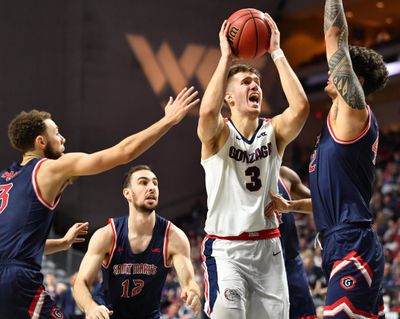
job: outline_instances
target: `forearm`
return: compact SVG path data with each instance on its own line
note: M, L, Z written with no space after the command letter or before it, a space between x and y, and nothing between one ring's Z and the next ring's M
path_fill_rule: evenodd
M312 213L312 202L311 198L306 198L304 199L292 200L288 201L288 211L299 212L310 214Z
M232 58L225 56L221 56L220 60L203 96L200 108L200 116L203 114L209 114L211 113L216 115L219 114L223 105L225 94L229 69L232 63Z
M74 298L77 304L82 311L87 314L90 310L97 306L97 304L93 299L92 295L89 288L88 287L87 283L81 281L77 281L74 286L73 292Z
M294 114L308 114L308 100L305 92L297 76L289 64L285 57L281 57L276 60L275 63L280 79L283 91Z
M365 96L361 85L356 75L353 70L348 43L348 27L343 6L342 0L326 0L325 4L324 23L324 28L326 48L329 69L332 76L333 82L340 96L343 98L347 105L354 109L363 109L365 106Z
M165 116L161 119L149 127L137 133L126 138L119 143L115 147L119 149L121 153L125 155L125 159L123 159L123 162L126 163L136 158L146 151L170 130L174 124L172 120Z
M62 238L58 239L47 239L45 245L44 251L44 255L48 255L62 251L67 250L69 246L65 238Z

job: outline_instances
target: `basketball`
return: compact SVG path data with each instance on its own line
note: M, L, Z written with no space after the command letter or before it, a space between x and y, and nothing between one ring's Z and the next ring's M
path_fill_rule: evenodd
M245 8L235 12L227 19L231 24L228 33L228 40L235 56L245 59L249 59L261 56L265 54L270 44L270 29L264 18L264 13L259 10L252 8Z

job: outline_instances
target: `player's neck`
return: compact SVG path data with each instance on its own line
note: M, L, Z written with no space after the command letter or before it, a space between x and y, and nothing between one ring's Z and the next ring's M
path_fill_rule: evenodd
M139 235L141 234L145 234L152 233L155 223L156 218L155 211L154 211L150 213L144 213L136 211L131 211L129 215L128 221L129 227L129 231Z
M234 124L236 128L242 135L243 136L247 138L251 138L256 130L259 124L259 118L257 117L252 117L236 116L232 115L231 119Z
M37 158L43 157L42 155L37 153L38 152L31 151L23 154L23 159L22 157L21 165L25 165L31 160Z

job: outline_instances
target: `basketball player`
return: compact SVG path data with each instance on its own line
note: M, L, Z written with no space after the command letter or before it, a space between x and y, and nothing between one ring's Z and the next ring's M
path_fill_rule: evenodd
M200 290L194 278L194 271L190 259L190 248L189 241L184 232L170 222L156 214L155 210L158 203L159 191L157 178L148 166L140 165L131 168L126 177L123 186L123 194L129 204L129 215L110 219L108 225L96 231L90 241L88 250L82 261L74 287L74 297L80 307L85 313L87 319L108 319L113 314L112 319L151 319L160 318L160 303L161 293L169 269L174 266L181 284L182 292L181 296L197 315L201 309ZM106 306L97 304L93 299L90 288L101 266L103 274L103 288Z
M312 210L310 195L310 191L302 182L297 173L285 166L280 167L280 175L278 185L279 195L271 195L271 205L268 205L269 209L266 210L266 215L272 214L274 210L284 212L281 216L281 223L279 227L281 238L280 236L282 246L289 291L290 307L290 319L316 319L315 307L311 296L306 273L300 255L300 250L298 236L294 217L291 211L299 211L304 213L311 214ZM298 205L292 210L290 210L290 203L293 203L292 199L297 200Z
M78 153L63 154L65 140L49 113L35 110L21 113L9 124L9 137L12 145L23 153L21 163L15 163L0 172L0 309L1 319L54 318L63 318L62 314L44 290L40 270L45 244L53 219L52 212L58 203L62 192L73 177L97 174L133 160L150 147L173 126L181 120L198 100L194 100L197 93L191 88L180 91L175 101L171 97L165 109L165 116L160 120L148 128L123 140L115 146L92 154Z
M289 106L284 112L271 119L259 119L262 97L259 71L247 65L232 65L233 55L227 39L227 33L230 24L226 20L222 25L219 33L221 57L201 102L198 134L202 144L202 163L206 176L206 186L208 197L208 210L205 228L207 235L203 243L203 266L205 270L205 312L212 318L289 318L289 302L287 282L279 237L278 220L276 216L264 217L264 210L270 200L268 191L277 192L279 169L285 148L299 133L305 122L309 112L309 104L303 89L280 48L280 35L277 26L269 15L265 13L265 19L271 29L271 35L269 51L278 71ZM221 114L224 100L231 110L231 118L225 121Z
M323 248L322 255L323 267L328 283L324 318L371 318L376 310L377 298L383 276L384 260L381 243L371 226L373 215L369 208L374 174L374 167L378 145L378 126L374 115L366 102L367 95L381 88L386 84L388 73L381 56L372 50L362 47L348 46L348 29L342 0L326 0L325 5L324 26L326 53L329 69L329 77L325 91L332 100L332 105L317 142L309 165L310 181L314 218Z

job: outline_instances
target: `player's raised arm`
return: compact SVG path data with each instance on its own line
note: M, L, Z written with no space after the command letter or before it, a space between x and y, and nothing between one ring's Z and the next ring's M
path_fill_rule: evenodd
M43 198L49 203L53 203L65 186L69 178L76 176L81 176L98 174L119 165L127 163L136 158L148 149L164 135L175 125L181 121L193 106L200 101L196 97L198 93L192 86L190 89L185 88L178 94L175 100L171 98L165 108L165 116L161 119L149 127L124 139L114 146L91 154L81 153L68 153L55 160L48 160L43 163L38 171L37 178L37 182ZM55 124L51 120L50 126ZM47 129L58 129L51 127Z
M355 137L364 129L368 116L366 105L365 95L363 90L362 83L365 79L356 75L353 69L351 57L348 42L348 27L342 1L340 0L328 0L325 2L324 23L324 29L326 49L326 53L329 69L329 78L328 83L333 85L336 89L337 101L337 114L333 113L332 120L333 129L339 138L347 140ZM332 92L329 96L335 97Z
M309 105L307 97L301 84L293 70L285 57L280 45L280 32L275 22L269 14L265 13L265 22L269 25L271 32L270 45L268 51L270 53L278 72L283 90L289 104L289 107L281 114L273 118L274 129L276 133L278 150L282 157L285 148L300 132L304 125L309 113Z
M224 122L221 113L226 91L228 72L233 60L232 52L228 41L227 34L229 27L229 23L226 19L223 23L219 32L219 37L221 53L221 57L212 77L208 85L201 102L199 114L199 119L197 132L200 139L203 144L202 153L202 157L206 158L214 154L218 151L217 142L224 130L227 137L228 131L223 129L224 127Z
M110 148L91 154L77 153L70 153L63 156L56 163L53 162L47 166L57 173L60 171L67 177L72 176L93 175L110 169L118 165L128 163L140 155L149 148L163 136L173 126L180 122L193 106L199 102L199 99L195 99L198 93L192 86L190 89L184 88L178 95L174 101L171 97L165 109L165 115L163 118L144 130L130 136L126 138L116 145Z

